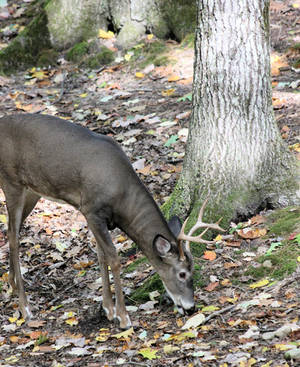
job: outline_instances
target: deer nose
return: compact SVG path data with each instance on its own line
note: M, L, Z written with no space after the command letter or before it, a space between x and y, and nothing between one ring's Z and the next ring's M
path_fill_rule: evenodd
M195 312L195 307L193 306L192 308L186 309L185 308L185 313L190 316L191 315Z

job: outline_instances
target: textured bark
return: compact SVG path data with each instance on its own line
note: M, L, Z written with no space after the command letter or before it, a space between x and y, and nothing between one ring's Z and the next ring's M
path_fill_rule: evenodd
M211 198L210 216L221 214L228 220L239 214L245 215L253 213L259 208L268 204L275 206L299 202L299 187L295 178L296 166L287 148L282 141L274 119L271 96L269 48L269 1L263 0L227 1L215 0L198 0L198 26L196 32L193 96L193 108L183 172L167 207L170 212L184 215L200 202L209 194Z

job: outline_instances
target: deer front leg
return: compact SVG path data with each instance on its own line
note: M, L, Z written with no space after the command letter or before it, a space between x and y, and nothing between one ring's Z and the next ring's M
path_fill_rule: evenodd
M26 205L26 190L21 188L11 186L8 189L4 190L9 219L8 228L8 236L10 252L10 260L9 281L13 291L17 293L19 297L19 307L24 318L31 318L32 316L26 296L24 288L24 285L21 273L19 255L19 232L22 221L24 208Z
M97 253L100 269L102 281L102 293L103 299L102 306L105 312L107 317L110 321L114 319L115 315L115 311L112 296L110 285L108 267L103 250L102 249L98 244L98 241L97 243Z
M107 314L108 319L112 320L112 315L118 319L120 324L120 328L125 329L129 328L131 324L129 316L126 310L120 275L120 262L117 253L113 244L105 222L95 216L89 216L86 216L88 224L96 239L97 243L98 258L101 269L101 273L103 285L103 307ZM115 288L115 310L114 310L111 293L109 282L109 278L107 265L111 266Z

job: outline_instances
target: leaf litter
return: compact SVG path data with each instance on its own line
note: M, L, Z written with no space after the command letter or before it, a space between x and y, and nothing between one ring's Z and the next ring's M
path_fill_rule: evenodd
M27 291L36 318L25 324L17 308L17 300L9 293L7 273L8 265L8 249L6 241L6 214L0 193L0 259L1 263L0 366L21 366L44 365L54 367L71 365L92 367L117 365L128 366L136 365L213 366L252 366L277 367L296 366L300 359L299 304L299 278L300 253L295 260L298 264L295 272L278 281L264 275L258 279L244 272L250 265L260 270L259 255L269 257L263 264L273 266L272 257L286 245L285 238L268 237L270 229L263 215L258 215L241 224L234 224L230 233L219 238L217 247L207 249L205 255L196 258L197 272L205 274L203 286L196 285L195 293L197 312L189 317L182 317L156 293L143 304L131 303L128 307L133 323L132 329L120 332L116 325L107 321L100 307L102 286L95 250L95 241L87 227L82 215L69 206L50 202L42 199L26 222L22 234L22 264ZM70 65L47 70L32 69L13 78L0 77L0 114L10 111L43 112L71 119L88 127L92 130L113 136L122 146L158 203L162 204L171 192L181 170L191 110L191 67L184 70L186 83L181 83L183 73L175 65L157 68L153 66L140 70L128 71L125 78L122 68L118 66L99 72L78 71ZM297 99L289 88L295 76L287 66L288 58L277 49L273 56L274 107L280 131L295 155L299 154L299 115L296 107ZM123 284L130 303L130 293L152 270L147 263L143 263L128 277L123 275ZM282 22L288 11L291 25L298 8L294 6L272 1L273 9L273 21ZM120 253L124 265L131 263L126 251L131 251L131 241L122 240L123 234L117 230L113 233L113 240ZM300 246L299 230L289 234L288 242L296 246ZM182 50L181 66L185 59L191 64L191 50ZM115 36L102 30L98 36L110 41ZM141 255L135 251L131 259L139 259ZM17 6L10 8L11 14L21 8ZM272 39L276 43L276 28Z

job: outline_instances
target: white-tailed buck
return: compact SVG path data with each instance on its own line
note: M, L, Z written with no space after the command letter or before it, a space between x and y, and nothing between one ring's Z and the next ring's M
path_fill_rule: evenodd
M135 172L126 156L121 149L111 138L94 133L85 128L55 117L43 115L19 114L0 118L0 185L4 191L9 220L8 225L8 236L10 248L10 263L9 280L12 287L19 297L19 306L24 317L30 317L31 313L26 297L19 262L19 230L24 220L30 213L41 196L70 204L82 212L96 239L98 256L103 284L103 307L109 320L117 317L121 328L128 328L131 324L125 306L120 277L120 262L109 233L116 226L123 230L142 250L161 278L168 293L181 313L191 313L194 309L193 283L192 279L193 263L188 246L181 245L181 240L205 242L202 238L203 233L195 238L190 236L194 230L200 227L212 228L222 230L218 224L202 224L203 205L197 226L187 235L181 230L179 219L174 217L168 225L155 202ZM109 266L112 272L115 286L115 306L113 300L109 280Z

